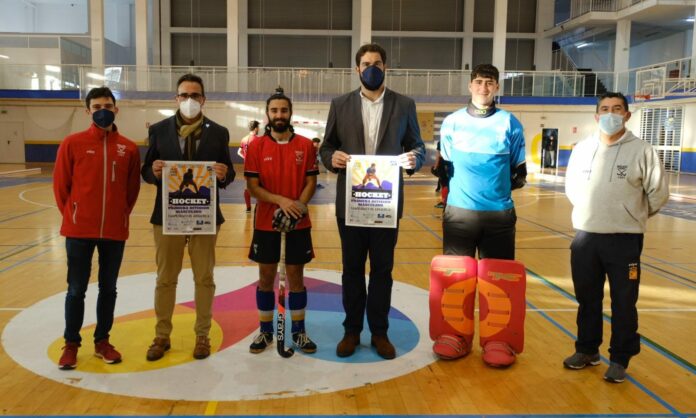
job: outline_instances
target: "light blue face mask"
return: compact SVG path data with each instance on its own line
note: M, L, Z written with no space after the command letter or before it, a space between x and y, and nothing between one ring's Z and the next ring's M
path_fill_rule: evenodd
M620 131L624 126L624 116L622 115L611 113L606 113L599 116L599 129L607 135L613 135Z

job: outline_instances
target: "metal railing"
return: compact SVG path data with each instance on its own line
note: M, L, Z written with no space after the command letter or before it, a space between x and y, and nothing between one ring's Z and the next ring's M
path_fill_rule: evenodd
M93 87L105 85L127 96L148 93L147 98L157 99L159 94L168 99L176 87L176 81L181 75L192 72L202 77L208 96L235 94L252 98L256 95L268 95L279 85L295 98L306 101L324 101L328 98L345 93L359 85L353 69L246 68L228 69L224 67L174 67L152 66L144 68L132 66L116 66L101 68L78 65L0 65L0 89L21 90L76 90L84 92ZM543 72L527 71L516 71L502 74L503 95L516 96L581 96L598 91L596 86L587 87L586 75L576 72L547 71ZM417 70L394 69L387 72L387 82L389 87L406 95L436 97L459 97L468 95L469 71ZM608 80L612 78L610 72L603 76Z
M153 66L146 67L126 66L97 67L78 65L0 64L0 90L71 90L83 93L96 86L106 85L119 93L122 98L170 99L176 88L176 82L181 75L192 72L203 78L207 94L212 99L258 100L267 97L279 84L295 100L313 102L323 102L358 87L358 80L353 69L245 68ZM595 96L606 91L620 91L631 95L635 90L635 72L643 69L660 66L666 67L667 83L672 79L684 88L694 78L691 74L691 57L643 67L619 73L606 72L550 71L507 71L501 75L501 94L505 96L536 96L569 97ZM445 100L469 95L468 86L471 71L419 70L394 69L387 72L387 85L400 93L421 98L427 97Z
M566 20L562 22L559 22L555 25L558 26L583 15L592 12L616 12L627 8L639 3L641 3L646 0L571 0L570 11L570 17Z

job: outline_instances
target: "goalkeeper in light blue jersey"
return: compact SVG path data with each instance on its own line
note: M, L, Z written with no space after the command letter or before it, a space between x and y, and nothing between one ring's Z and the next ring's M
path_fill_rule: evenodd
M453 169L445 211L443 215L443 243L444 255L465 255L482 258L515 259L515 233L516 215L510 191L523 187L526 181L525 144L522 125L514 115L497 107L494 98L499 89L499 73L497 68L489 64L482 64L473 69L469 86L471 99L467 106L448 116L441 127L441 156L446 161L451 162Z

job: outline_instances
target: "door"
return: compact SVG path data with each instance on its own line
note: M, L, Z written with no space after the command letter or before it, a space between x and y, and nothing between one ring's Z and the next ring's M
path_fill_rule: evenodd
M25 153L23 131L23 122L0 122L0 163L25 163Z

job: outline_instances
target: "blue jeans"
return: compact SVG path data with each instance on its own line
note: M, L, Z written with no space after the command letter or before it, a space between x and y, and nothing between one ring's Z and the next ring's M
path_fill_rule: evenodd
M68 263L67 283L68 287L65 303L65 320L66 324L64 335L66 342L81 342L80 330L83 324L84 314L84 300L91 272L92 256L96 247L98 251L98 261L99 265L98 280L99 290L96 309L97 313L97 323L94 335L95 342L109 337L109 333L113 324L115 303L117 294L116 289L116 284L125 246L125 241L119 241L99 239L66 238L66 247Z

